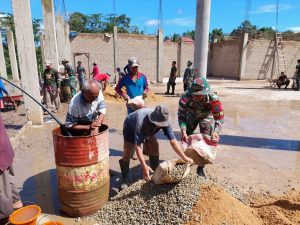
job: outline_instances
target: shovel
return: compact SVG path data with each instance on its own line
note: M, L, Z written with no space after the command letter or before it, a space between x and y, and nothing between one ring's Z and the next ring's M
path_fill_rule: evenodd
M65 125L60 122L57 117L53 114L44 106L38 101L23 89L19 87L7 79L1 76L0 75L0 79L1 79L7 82L13 86L21 91L29 97L36 103L40 106L57 122L60 127L61 133L65 136L72 136L70 132L66 129Z

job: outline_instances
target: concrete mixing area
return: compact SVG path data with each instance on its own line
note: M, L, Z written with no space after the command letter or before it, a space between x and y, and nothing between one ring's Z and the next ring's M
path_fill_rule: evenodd
M211 198L211 204L216 194L208 194L212 186L221 189L239 204L243 205L237 208L251 207L251 215L257 219L251 224L284 224L299 224L300 168L300 146L299 142L300 110L300 93L290 90L270 88L266 81L244 81L209 79L209 83L219 96L224 108L225 116L224 128L221 133L221 141L218 147L217 157L213 164L206 166L206 179L200 179L199 198L206 196ZM97 216L73 219L60 213L52 135L51 131L58 125L46 115L43 125L28 127L14 143L15 156L14 164L16 183L24 202L34 202L42 208L43 213L50 215L60 215L54 218L66 224L104 224L108 221L97 221ZM121 175L118 161L122 155L123 142L122 131L123 122L126 115L125 103L121 101L106 100L107 112L105 123L109 125L111 186L110 191L111 197L118 198L118 190ZM150 89L158 96L156 101L150 101L146 106L154 106L160 104L166 104L171 114L172 125L179 141L180 135L176 116L179 97L183 90L180 83L176 85L176 96L167 96L163 94L166 88L164 84L150 85ZM220 221L207 220L209 213L204 210L196 214L199 207L198 200L194 199L193 210L188 210L186 214L194 214L183 223L198 224L202 221L207 221L202 224L240 224L246 221L240 221L220 216ZM161 160L171 159L176 157L163 133L157 135L159 142ZM142 179L138 160L131 160L131 172L132 180ZM278 207L270 216L268 210L252 212L262 208L256 207L258 203ZM62 110L57 114L60 119L64 121L68 104L63 104ZM292 213L273 215L275 211L281 208ZM209 205L212 211L218 207L218 200L216 205ZM8 131L15 126L10 127L7 119L6 124ZM297 197L289 199L286 195L291 194ZM16 132L9 132L11 140ZM192 193L185 193L188 195L195 194L195 189ZM281 201L286 204L276 204ZM119 224L123 224L122 217ZM219 203L223 200L220 196ZM200 213L200 217L194 217ZM268 220L271 216L274 220ZM169 215L174 217L178 215Z

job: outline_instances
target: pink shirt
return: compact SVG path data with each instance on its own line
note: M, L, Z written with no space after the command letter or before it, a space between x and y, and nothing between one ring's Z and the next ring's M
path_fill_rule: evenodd
M99 81L97 82L107 81L111 78L106 74L99 74L94 76L93 75L93 79Z
M0 114L0 170L3 171L7 170L11 165L14 157L14 152L11 145L10 141L5 129L3 120L2 119Z
M100 72L98 66L97 65L93 67L93 72L92 70L93 77L94 77L99 74L100 74Z

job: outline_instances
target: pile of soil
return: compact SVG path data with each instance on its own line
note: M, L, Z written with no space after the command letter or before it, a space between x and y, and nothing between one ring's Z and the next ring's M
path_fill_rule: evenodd
M123 98L116 94L116 93L113 87L111 86L107 86L105 91L104 93L104 97L106 101L116 102L117 103L122 103L122 105L125 101L124 102ZM162 99L160 98L162 97L158 96L150 90L149 90L147 98L145 99L146 103L154 102L159 101ZM126 91L126 89L123 90Z
M261 220L256 212L248 206L238 200L228 193L222 188L213 184L203 184L200 188L201 197L194 207L192 214L192 220L186 224L189 225L208 224L213 225L226 225L224 224L237 225L244 224L255 225L262 224Z
M206 224L215 225L238 224L255 225L284 224L293 225L300 224L300 191L292 191L282 196L275 196L271 197L261 196L252 197L250 201L252 205L247 205L237 199L220 187L215 184L208 183L201 185L200 190L201 196L194 208L192 212L192 220L187 223L187 225Z
M293 225L300 224L300 191L293 190L281 196L273 196L267 199L264 197L259 196L253 198L251 207L257 210L258 213L262 219L264 225L271 224L284 224Z

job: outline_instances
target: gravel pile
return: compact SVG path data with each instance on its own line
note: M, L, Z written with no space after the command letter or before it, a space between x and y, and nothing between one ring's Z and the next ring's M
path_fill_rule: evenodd
M172 170L169 174L173 179L174 180L180 180L183 176L188 166L188 164L177 164Z
M177 184L160 185L158 186L152 183L148 183L142 180L135 183L115 196L98 212L86 218L89 221L94 221L101 225L107 225L114 224L123 225L127 224L134 225L173 225L184 224L190 219L189 215L200 194L199 190L201 179L196 173L194 169L191 168L191 173L179 183Z

